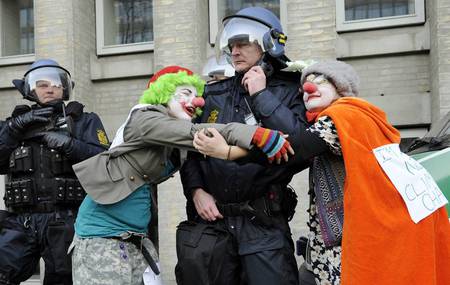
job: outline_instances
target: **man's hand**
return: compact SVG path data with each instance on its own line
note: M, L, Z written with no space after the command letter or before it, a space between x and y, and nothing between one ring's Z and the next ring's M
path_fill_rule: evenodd
M214 197L202 189L198 188L194 190L193 195L193 200L198 214L199 214L201 218L207 221L214 221L218 218L222 219L223 217L218 210L215 201Z
M266 88L266 76L264 73L263 69L259 66L254 66L248 70L244 75L242 80L241 83L248 92L250 96L252 96Z
M56 132L43 132L38 135L42 135L42 141L45 142L48 147L54 149L68 153L72 148L73 141L71 137L62 133Z
M48 123L53 112L53 107L47 107L45 108L35 109L25 113L17 116L10 119L7 123L11 131L16 135L22 135L28 127L34 124L39 124Z

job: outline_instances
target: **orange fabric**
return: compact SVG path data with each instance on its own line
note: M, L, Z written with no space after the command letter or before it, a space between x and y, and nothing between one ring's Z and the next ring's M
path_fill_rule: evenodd
M378 108L361 99L345 97L338 100L320 114L331 117L336 126L342 149L345 164L346 174L344 189L344 221L342 247L342 262L341 279L342 285L393 284L416 285L450 285L450 223L444 206L417 224L413 222L400 195L378 164L372 150L377 147L393 143L399 143L400 139L399 132L388 123L384 112Z

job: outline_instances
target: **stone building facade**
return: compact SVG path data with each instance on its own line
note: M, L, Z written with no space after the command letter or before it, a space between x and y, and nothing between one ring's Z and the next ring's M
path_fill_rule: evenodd
M361 77L361 96L381 107L386 111L392 123L400 129L405 137L422 135L431 125L450 110L450 0L421 0L399 1L401 15L402 4L409 5L407 13L412 20L388 16L389 23L385 24L381 19L361 19L361 13L373 13L374 8L354 7L353 15L359 15L356 21L347 21L345 10L358 1L330 0L229 1L219 0L156 0L152 1L130 0L86 0L82 1L60 0L22 0L18 1L0 0L0 94L2 102L0 106L0 118L7 118L15 105L26 103L12 86L11 80L22 76L30 63L39 58L53 58L70 71L76 84L73 99L86 104L86 110L98 113L102 119L110 138L136 102L151 75L166 65L182 65L200 73L207 57L214 53L212 41L217 24L225 6L239 7L242 3L253 3L270 5L279 12L287 37L287 54L292 59L340 59L354 66ZM176 261L175 245L175 231L177 223L184 219L184 201L178 176L162 184L159 191L161 255L164 278L167 284L174 284L173 268ZM122 20L117 12L121 5L136 5L136 16L142 20L135 21L136 29L149 24L136 41L131 43L117 43L117 23ZM307 174L303 172L295 176L291 184L296 189L300 199L296 217L292 222L294 239L305 233L307 197ZM25 46L12 45L21 39L26 42ZM359 1L367 3L393 1Z

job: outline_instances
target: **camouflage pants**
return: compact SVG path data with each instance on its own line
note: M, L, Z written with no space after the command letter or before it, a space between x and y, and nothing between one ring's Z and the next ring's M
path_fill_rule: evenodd
M72 256L72 269L73 285L80 285L90 284L94 285L107 284L128 285L143 284L143 274L148 265L143 255L135 245L114 239L100 238L87 238L85 239L75 236L71 248L73 247ZM145 246L155 261L158 261L157 253L152 243L149 239L144 239L142 245Z

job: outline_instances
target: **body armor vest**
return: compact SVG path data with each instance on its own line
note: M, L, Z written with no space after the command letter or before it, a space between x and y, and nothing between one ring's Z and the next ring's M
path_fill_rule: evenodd
M39 129L41 130L31 130L24 134L24 139L16 149L10 154L8 180L5 185L5 205L13 212L29 211L32 212L50 212L54 210L59 206L64 206L60 208L74 207L77 208L81 203L84 198L85 193L75 175L73 171L71 162L64 153L48 147L41 142L41 137L36 135L40 131L57 131L67 132L67 124L60 125L61 118L53 118L50 124Z

